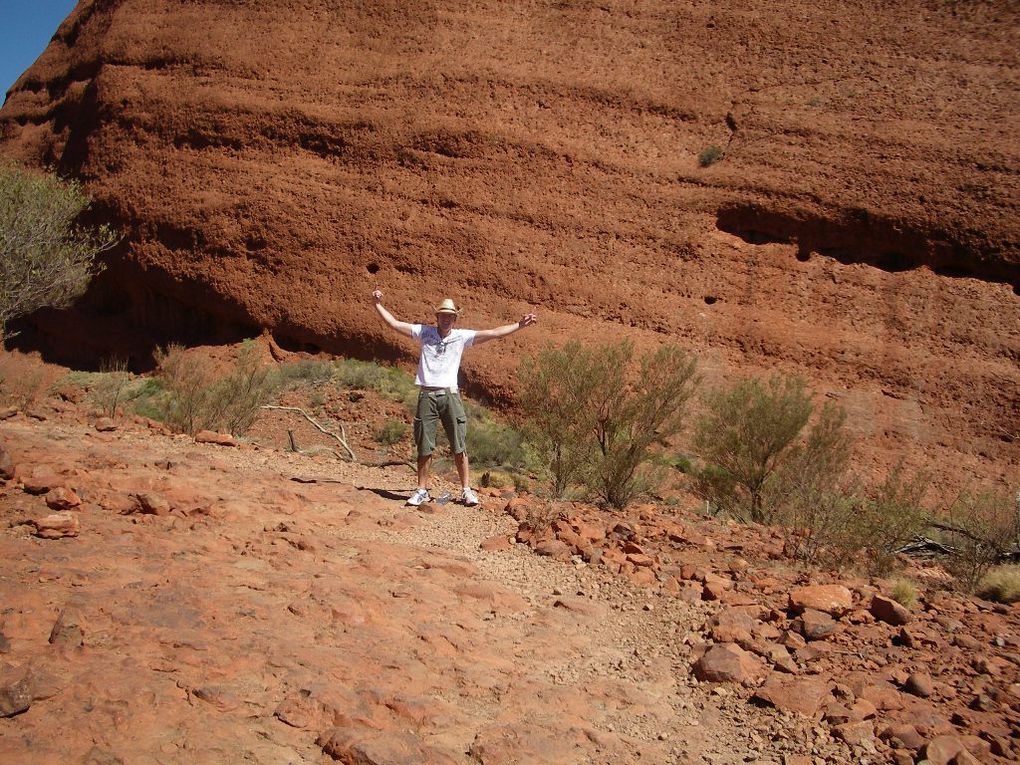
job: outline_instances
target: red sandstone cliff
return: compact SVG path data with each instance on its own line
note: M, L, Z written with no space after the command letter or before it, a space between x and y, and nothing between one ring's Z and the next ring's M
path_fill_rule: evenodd
M398 316L423 320L433 299L449 294L468 306L465 325L503 322L536 305L545 331L515 336L512 347L571 336L631 335L643 342L673 339L700 353L709 374L777 370L806 372L820 390L843 399L880 462L914 451L963 475L1014 476L1020 459L1020 277L1015 4L928 1L774 2L406 2L82 0L38 62L16 83L0 113L0 153L83 177L102 214L116 219L128 236L104 276L73 315L37 315L24 337L59 353L104 354L174 337L214 341L271 329L282 342L337 351L390 354L403 346L382 332L367 297L378 284ZM505 346L478 350L467 362L468 379L498 393L509 379ZM701 168L697 155L712 144L724 150L723 160Z

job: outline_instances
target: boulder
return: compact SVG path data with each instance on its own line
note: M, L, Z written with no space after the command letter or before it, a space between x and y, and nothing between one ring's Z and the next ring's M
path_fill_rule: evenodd
M797 712L812 717L830 696L828 683L816 677L795 677L771 675L762 686L758 688L753 697L754 701L784 710Z
M229 434L219 433L207 430L202 430L195 434L195 443L210 444L232 447L237 446L237 443L233 436Z
M99 417L94 424L95 429L99 432L111 432L117 430L117 424L111 417Z
M964 744L957 736L949 735L941 735L928 742L924 750L924 756L928 761L930 765L950 765L960 753L966 751Z
M789 609L795 613L801 613L807 609L811 609L836 616L842 615L851 609L853 602L852 592L844 585L813 585L796 588L789 595Z
M715 644L695 663L693 671L696 678L701 681L712 682L753 683L762 678L768 670L757 657L732 643Z
M67 537L77 537L80 532L80 522L76 514L69 512L59 512L32 521L35 528L35 535L45 539L57 539Z
M901 626L911 621L912 616L909 610L896 601L878 594L873 596L869 611L876 619L895 626Z
M81 500L77 494L72 490L64 487L57 487L48 491L45 496L45 501L48 507L54 510L61 511L68 511L81 505Z

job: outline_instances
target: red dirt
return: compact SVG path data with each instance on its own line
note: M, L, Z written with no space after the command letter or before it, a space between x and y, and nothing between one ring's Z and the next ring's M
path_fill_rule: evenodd
M465 325L501 324L536 306L542 326L466 358L468 386L505 400L512 377L507 355L569 337L632 337L642 344L673 340L700 353L708 378L777 371L804 373L822 394L844 400L863 439L863 470L884 468L900 458L934 467L945 490L975 480L1014 481L1020 461L1020 274L1015 9L1012 3L874 2L697 2L679 5L623 0L599 3L197 2L98 0L80 3L41 58L14 86L0 114L0 154L83 177L97 201L97 215L114 219L127 235L109 268L74 314L41 313L26 324L23 342L86 363L112 353L145 360L154 342L232 340L268 329L287 346L404 358L409 348L383 332L367 297L378 284L398 317L427 320L431 301L447 293L468 306ZM724 159L702 169L697 155L712 144L724 149Z

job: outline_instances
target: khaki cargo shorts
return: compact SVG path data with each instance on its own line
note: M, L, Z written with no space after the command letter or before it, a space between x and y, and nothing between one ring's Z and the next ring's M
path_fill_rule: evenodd
M419 393L416 414L413 424L414 439L419 457L431 455L435 448L438 423L442 423L453 453L458 454L466 451L466 441L467 419L463 404L458 393L447 389L432 389L422 388Z

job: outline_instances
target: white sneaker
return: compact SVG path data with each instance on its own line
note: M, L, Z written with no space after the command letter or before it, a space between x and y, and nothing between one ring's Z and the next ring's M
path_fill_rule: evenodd
M475 506L479 504L479 500L474 491L470 488L464 488L461 500L465 506Z
M424 488L419 488L406 502L407 505L417 507L424 503L429 502L432 500L428 490Z

